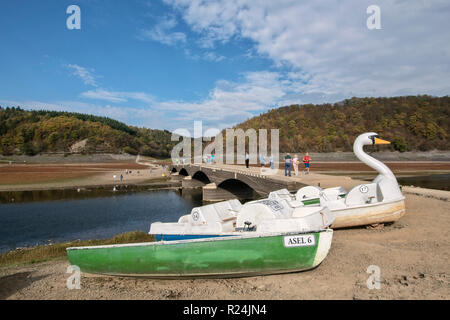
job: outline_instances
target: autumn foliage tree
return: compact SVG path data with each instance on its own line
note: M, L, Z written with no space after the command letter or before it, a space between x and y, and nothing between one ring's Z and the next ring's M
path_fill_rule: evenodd
M384 139L392 141L389 150L406 151L416 150L425 151L436 149L441 150L450 150L450 144L448 138L450 123L450 96L436 97L424 95L420 96L412 96L385 98L351 98L335 104L303 105L294 105L273 109L261 115L250 119L236 126L245 130L249 128L280 129L280 152L299 152L303 151L318 152L351 151L354 139L360 134L366 132L378 132Z
M124 152L134 154L139 154L161 158L166 158L170 156L170 150L174 144L171 140L171 134L167 131L133 127L109 118L83 114L52 111L27 111L20 108L0 108L0 154L6 155L17 154L33 155L44 152L70 152L71 146L80 141L87 140L82 152L89 153L97 152L118 153Z

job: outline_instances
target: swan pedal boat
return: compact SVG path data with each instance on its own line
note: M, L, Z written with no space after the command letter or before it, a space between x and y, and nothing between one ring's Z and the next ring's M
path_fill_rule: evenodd
M339 228L361 226L381 223L394 222L401 218L406 212L404 198L395 176L389 168L380 161L370 156L362 150L365 145L371 145L390 144L390 142L385 140L380 139L378 133L370 132L359 135L354 143L353 148L354 152L358 159L378 172L378 175L372 182L355 186L348 192L342 187L338 187L323 189L316 186L307 186L299 189L293 198L302 202L308 206L318 205L327 207L336 215L336 219L331 228Z
M67 248L68 257L71 264L79 266L82 272L118 276L140 276L154 278L204 278L212 277L221 278L251 276L295 272L311 269L319 265L326 257L330 249L333 232L330 228L321 230L304 232L278 232L263 234L249 231L227 237L191 239L175 241L165 241L141 243Z

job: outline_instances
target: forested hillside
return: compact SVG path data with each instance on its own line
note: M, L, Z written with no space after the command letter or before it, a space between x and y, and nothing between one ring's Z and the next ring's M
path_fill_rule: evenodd
M353 140L361 133L371 131L377 132L382 138L392 142L391 146L382 146L383 150L409 151L450 150L450 143L447 139L450 127L450 97L409 96L386 98L351 98L335 104L305 105L293 105L274 109L239 124L234 128L250 129L280 129L280 152L299 152L303 151L318 152L352 151ZM0 154L6 155L19 154L35 155L39 153L58 152L71 152L94 153L94 152L139 154L161 158L167 158L176 142L171 142L171 132L133 127L113 119L84 114L52 111L27 111L20 108L0 108Z
M83 114L52 111L27 111L20 108L0 108L0 154L6 155L19 154L33 155L44 152L69 152L73 151L72 145L82 142L78 152L87 153L99 152L139 154L161 158L168 158L174 143L170 141L171 133L167 131L133 127L109 118Z
M411 151L415 150L426 151L435 149L442 150L450 150L450 143L448 139L450 124L450 97L412 96L405 97L379 98L351 98L335 104L308 105L293 105L276 109L252 118L236 126L245 130L249 128L280 129L280 152L289 152L307 151L316 152L352 151L352 145L355 138L360 134L366 132L378 132L382 138L392 142L391 146L383 146L383 150Z

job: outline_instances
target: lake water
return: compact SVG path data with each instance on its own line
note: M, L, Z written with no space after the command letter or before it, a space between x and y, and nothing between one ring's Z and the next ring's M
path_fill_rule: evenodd
M399 184L407 186L413 185L414 186L433 189L445 190L450 191L450 174L434 174L432 175L417 176L403 177L399 177L398 180Z
M189 214L193 207L202 205L201 190L190 190L181 192L170 190L126 192L114 192L103 190L77 192L72 190L63 191L49 191L10 193L2 193L0 208L0 252L26 246L30 246L52 242L61 242L79 239L84 240L109 238L120 233L138 230L148 232L151 223L156 221L169 222L176 222L181 215ZM14 196L14 203L4 203L11 201Z
M396 177L399 184L405 186L413 186L432 189L443 190L450 191L450 173L444 173L442 174L432 174L406 175L396 174ZM343 173L327 173L329 174L336 175L349 176L357 180L364 180L369 181L373 180L376 176L376 174L350 173Z

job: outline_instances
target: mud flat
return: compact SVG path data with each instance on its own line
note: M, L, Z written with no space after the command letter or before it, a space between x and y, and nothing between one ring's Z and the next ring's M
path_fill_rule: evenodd
M104 163L127 162L134 162L137 157L129 154L107 154L103 153L93 154L60 153L49 153L47 154L40 154L32 156L23 155L19 155L7 156L0 155L0 163L27 163L46 164L77 163Z
M160 280L133 278L82 275L80 290L68 290L66 286L68 262L66 258L30 265L4 267L0 269L0 299L7 299L450 299L449 275L450 241L450 204L448 191L442 191L435 198L433 190L412 190L408 188L405 192L407 213L403 218L392 224L379 228L354 228L335 231L332 246L329 254L322 264L310 271L289 274L232 279ZM366 282L370 275L366 269L372 265L379 266L381 273L381 289L368 289Z
M161 178L168 174L160 165L154 164L144 164L133 162L117 162L115 163L107 163L45 164L0 164L0 191L21 191L44 190L60 189L69 188L73 189L87 187L145 184ZM124 181L119 181L122 174ZM125 174L126 170L131 171L131 173Z

